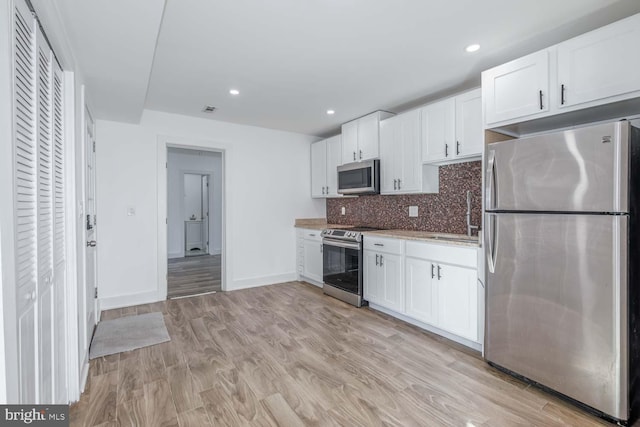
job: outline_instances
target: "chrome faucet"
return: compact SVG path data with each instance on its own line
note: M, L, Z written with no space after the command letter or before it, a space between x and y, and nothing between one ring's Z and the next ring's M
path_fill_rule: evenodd
M467 235L469 236L473 235L471 234L473 229L479 229L479 226L475 225L471 225L471 191L467 191L466 196L467 208L466 215Z

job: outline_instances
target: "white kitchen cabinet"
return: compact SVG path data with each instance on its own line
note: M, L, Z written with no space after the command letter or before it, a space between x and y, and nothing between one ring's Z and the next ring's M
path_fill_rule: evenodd
M297 229L297 253L298 277L301 281L306 279L311 283L317 286L321 286L323 282L323 260L321 230Z
M557 47L557 56L558 88L560 92L556 105L560 108L565 108L632 92L640 91L640 56L630 52L636 52L640 42L640 14L638 14L561 43Z
M382 239L365 237L365 241L370 240L364 249L364 260L363 295L365 300L383 307L399 312L404 312L404 297L402 241L393 239Z
M311 146L311 173L312 197L317 198L338 197L337 188L337 168L341 163L342 156L341 135L337 135L325 140L315 142Z
M437 327L454 334L474 341L478 341L478 312L477 307L478 295L477 271L472 269L439 263L435 266L437 283L437 304L438 308L437 321Z
M423 162L429 162L444 161L452 155L455 143L455 101L453 97L445 100L428 105L421 110L422 118L422 133L423 137L422 158Z
M480 89L477 89L428 105L422 109L422 160L426 163L444 164L474 157L480 157L482 153L483 141L482 108L482 94Z
M481 156L483 149L484 135L482 119L482 90L480 88L461 94L455 97L456 119L456 144L454 152L456 158L466 158L470 157Z
M413 110L382 121L380 125L381 194L396 194L429 193L438 192L439 188L438 177L438 168L423 165L421 158L421 110Z
M429 260L407 257L405 262L406 306L406 314L411 317L423 322L434 325L438 323L438 305L437 282L435 279L435 264Z
M380 121L392 116L393 114L381 110L342 125L342 162L344 163L374 159L379 157L379 125Z
M516 119L520 121L532 119L548 111L550 106L549 59L549 51L545 49L491 69L482 73L482 96L485 107L485 122L487 126L504 121L512 121Z

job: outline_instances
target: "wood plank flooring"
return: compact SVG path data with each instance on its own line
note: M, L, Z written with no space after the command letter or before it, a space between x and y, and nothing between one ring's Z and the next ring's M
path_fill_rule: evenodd
M104 312L103 319L154 311L162 311L172 341L91 361L87 390L69 412L72 426L456 426L595 426L607 424L566 403L491 368L474 352L400 321L367 308L358 309L326 296L317 288L300 281L283 284L175 300Z
M221 290L221 255L204 255L181 258L168 259L168 298L174 298Z

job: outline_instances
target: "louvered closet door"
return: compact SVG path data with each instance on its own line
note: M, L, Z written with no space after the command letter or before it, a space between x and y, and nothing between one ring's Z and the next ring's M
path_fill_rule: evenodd
M65 209L65 198L64 181L65 177L64 160L63 107L63 73L55 61L53 65L52 121L53 149L52 167L53 177L53 266L54 270L53 291L53 325L54 329L53 338L53 358L55 362L54 379L54 403L67 403L67 386L65 318L66 313L65 286L66 281L65 236L65 222L66 218Z
M38 155L36 93L36 48L35 21L23 1L15 1L14 17L14 171L16 229L15 227L16 258L18 346L19 392L20 403L38 403L38 386L36 317L36 289L38 273L37 255L37 159Z

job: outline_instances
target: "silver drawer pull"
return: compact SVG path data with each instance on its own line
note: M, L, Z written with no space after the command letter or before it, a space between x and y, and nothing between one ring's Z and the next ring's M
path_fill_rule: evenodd
M385 245L381 243L376 243L373 245L382 247Z

